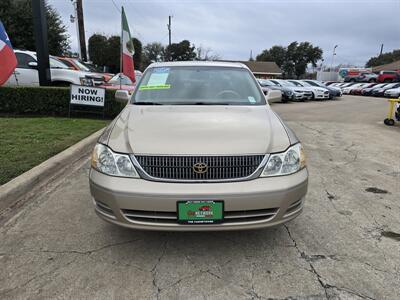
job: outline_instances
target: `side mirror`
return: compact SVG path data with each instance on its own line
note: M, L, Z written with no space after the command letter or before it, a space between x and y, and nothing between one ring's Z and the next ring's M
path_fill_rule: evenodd
M117 90L115 94L115 100L120 103L124 104L128 103L130 99L130 95L129 95L128 91L124 90Z
M279 90L269 90L266 96L266 98L269 103L278 102L282 102L282 92Z
M29 62L28 65L30 68L37 69L38 65L38 63L36 62Z

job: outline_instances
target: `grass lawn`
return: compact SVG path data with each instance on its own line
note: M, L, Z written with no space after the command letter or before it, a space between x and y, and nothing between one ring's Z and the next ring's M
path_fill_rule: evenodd
M0 185L5 183L44 161L105 126L110 121L104 120L57 118L50 117L16 118L0 117Z

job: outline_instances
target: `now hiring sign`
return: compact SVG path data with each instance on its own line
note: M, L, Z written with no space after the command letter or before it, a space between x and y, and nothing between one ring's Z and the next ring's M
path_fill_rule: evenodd
M97 106L104 107L105 99L105 89L101 88L93 87L80 86L76 85L71 85L71 93L70 104L79 105L84 105Z

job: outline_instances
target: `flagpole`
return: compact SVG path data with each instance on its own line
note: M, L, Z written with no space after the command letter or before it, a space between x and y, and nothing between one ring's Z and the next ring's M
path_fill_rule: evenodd
M122 57L123 49L123 22L122 13L124 12L123 7L122 5L121 7L121 29L120 46L120 73L119 77L120 81L120 89L122 89L121 84L123 69L123 55Z

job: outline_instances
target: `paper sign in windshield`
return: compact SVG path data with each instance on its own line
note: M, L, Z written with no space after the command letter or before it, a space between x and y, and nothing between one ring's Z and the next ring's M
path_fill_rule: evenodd
M250 96L248 98L249 102L253 104L254 103L256 103L256 101L254 97Z
M167 81L169 74L169 68L155 68L152 72L148 81L147 86L158 86L165 85Z
M164 84L162 85L143 85L139 87L139 90L153 90L168 89L172 86L168 84Z

